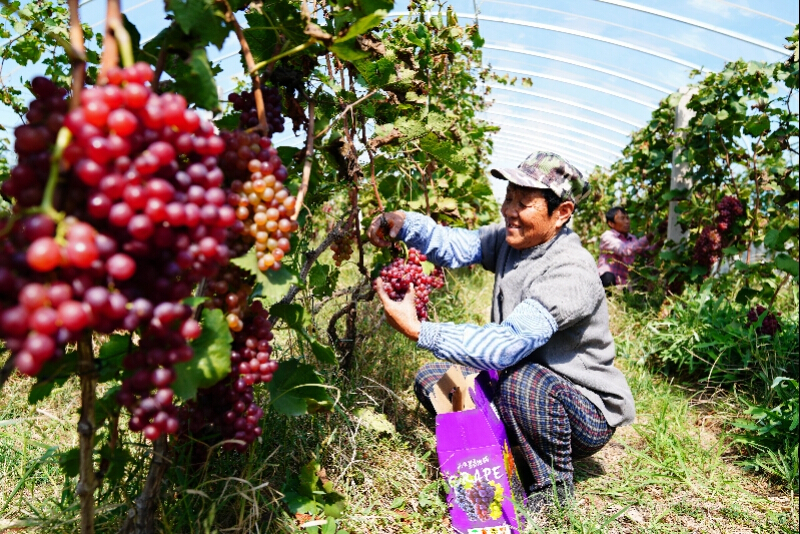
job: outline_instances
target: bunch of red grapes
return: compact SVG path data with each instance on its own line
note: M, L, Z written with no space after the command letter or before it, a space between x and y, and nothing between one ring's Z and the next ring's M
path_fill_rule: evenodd
M760 327L756 327L756 332L761 335L765 335L772 336L781 329L780 325L775 314L768 312L764 318ZM756 307L749 310L747 316L748 325L751 325L757 322L759 318L767 309L764 306L758 305Z
M142 431L150 440L177 429L170 385L175 377L173 366L194 356L188 342L201 332L188 307L180 304L202 277L213 277L229 259L228 228L238 221L223 186L223 175L216 158L225 150L225 142L176 94L155 95L149 86L154 73L146 63L108 71L109 84L83 90L80 106L66 114L65 92L43 77L34 79L31 85L36 98L27 117L30 122L15 131L18 162L1 192L17 199L12 216L0 224L5 237L0 245L0 333L21 372L35 376L50 358L62 356L66 343L77 341L84 331L141 330L142 344L125 359L129 375L124 381L119 402L132 410L131 430ZM72 141L64 148L58 185L48 201L61 216L35 207L43 201L51 165L51 149L62 123L72 135Z
M740 200L733 196L727 195L717 205L718 215L716 219L717 227L718 231L724 234L730 230L737 219L738 219L744 215L744 208Z
M718 230L712 226L708 226L703 228L695 243L693 254L693 261L697 264L709 268L721 259L722 239Z
M263 409L254 403L253 384L270 382L278 366L277 361L271 359L272 324L268 319L268 313L258 300L248 304L247 298L251 288L242 283L243 275L235 267L231 267L218 279L209 283L207 292L213 295L209 306L227 311L226 319L234 338L231 354L231 372L228 377L210 388L199 390L196 399L185 404L181 410L181 419L190 433L194 435L236 440L242 443L230 442L223 444L224 449L242 452L263 433L258 423L263 415Z
M282 132L284 131L284 119L282 112L281 96L278 88L262 86L261 89L267 122L269 126L269 135ZM228 100L232 105L234 110L240 112L239 127L242 129L250 129L259 125L255 98L254 94L248 91L244 91L240 94L234 93L229 94Z
M295 211L296 200L284 185L288 173L269 138L254 132L237 131L233 132L223 132L226 148L222 158L223 169L228 177L234 177L227 198L228 206L235 210L235 217L239 222L236 227L246 239L240 241L243 250L234 251L242 253L254 243L258 260L258 267L263 271L280 269L282 259L291 248L289 237L299 227L292 217Z
M415 248L409 248L407 259L397 258L381 270L380 275L387 293L390 298L395 301L402 301L409 289L410 285L414 284L415 294L415 304L417 316L421 321L429 320L427 307L431 291L444 285L444 276L442 270L437 266L429 276L425 274L422 265L427 259L425 255Z

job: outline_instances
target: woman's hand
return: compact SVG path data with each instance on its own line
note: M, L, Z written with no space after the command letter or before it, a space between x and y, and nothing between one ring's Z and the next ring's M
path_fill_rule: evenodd
M382 278L378 278L376 282L376 289L379 297L384 307L386 319L389 324L398 331L413 341L417 341L420 333L421 323L417 317L415 302L415 292L413 284L410 287L403 300L398 302L392 300L385 291Z
M387 247L391 245L391 241L396 238L403 226L405 219L405 214L401 211L394 211L382 214L374 218L368 229L367 234L370 241L373 245L380 247Z

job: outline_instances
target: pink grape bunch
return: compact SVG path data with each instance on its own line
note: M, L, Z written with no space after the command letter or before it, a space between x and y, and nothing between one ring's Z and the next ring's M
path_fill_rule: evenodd
M221 439L232 440L223 445L223 449L244 452L263 432L259 422L265 411L255 403L253 384L270 382L279 365L271 356L272 325L268 318L268 311L256 301L247 306L242 318L229 312L228 323L234 336L231 354L231 374L210 388L200 389L196 399L184 405L180 414L186 430L194 436L216 433Z
M336 266L339 267L343 262L348 260L352 256L353 250L353 245L354 237L351 232L347 232L342 235L343 236L332 243L330 248L333 253L333 259Z
M444 275L441 269L437 267L429 276L425 274L422 265L427 259L425 255L415 248L409 248L407 259L397 258L383 268L379 273L389 297L395 301L402 301L412 283L415 289L415 304L417 316L422 322L428 320L428 312L427 305L429 301L431 291L444 286Z
M732 227L735 222L744 215L744 208L740 200L733 196L727 195L716 205L718 213L716 220L717 230L721 233L727 233Z
M269 137L276 133L280 133L284 131L284 118L282 114L282 106L280 92L278 88L262 86L261 91L263 99L266 117L269 128ZM246 90L239 94L234 93L228 94L228 100L232 105L234 110L240 112L239 125L240 129L248 129L257 127L259 123L257 113L255 97L253 93Z
M232 372L219 383L209 388L200 389L196 399L184 405L178 414L185 432L208 442L217 439L233 439L242 443L230 442L223 444L224 449L242 452L263 433L258 423L263 415L263 409L254 403L253 384L270 382L279 364L271 358L272 325L268 318L268 313L258 301L248 302L248 296L253 288L247 283L247 275L231 264L224 269L216 279L208 281L206 293L210 298L207 307L223 310L234 339L230 355Z
M756 332L760 335L765 335L772 336L779 331L781 327L775 314L768 312L762 322L761 326L756 328ZM747 322L749 326L756 323L761 315L768 309L758 304L757 306L749 310L747 316ZM779 311L776 315L780 315Z
M721 259L722 239L718 230L712 226L708 226L703 228L695 243L692 257L695 263L704 267L709 268Z
M254 244L259 268L263 271L280 269L285 255L291 248L289 238L298 228L298 223L291 217L295 214L296 199L284 184L288 173L270 139L253 132L222 132L226 143L226 150L222 158L222 164L227 176L235 178L230 182L230 189L227 200L230 207L235 210L237 222L235 228L244 239L239 239L241 249L236 251L242 253Z

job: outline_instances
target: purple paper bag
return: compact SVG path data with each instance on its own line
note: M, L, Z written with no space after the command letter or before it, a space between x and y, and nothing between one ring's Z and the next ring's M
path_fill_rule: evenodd
M447 497L454 529L460 534L519 534L518 522L512 499L512 487L519 489L518 479L505 429L492 403L492 378L485 372L465 378L457 368L451 368L436 385L431 399L437 411L436 424L437 450L441 472L451 489ZM463 399L463 406L453 406L454 397L458 405Z

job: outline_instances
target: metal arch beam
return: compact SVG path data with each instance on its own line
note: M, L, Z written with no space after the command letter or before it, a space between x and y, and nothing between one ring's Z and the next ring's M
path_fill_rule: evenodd
M712 56L727 62L731 61L731 58L723 56L711 51L697 47L689 43L680 41L666 36L625 25L605 20L567 12L560 10L538 6L533 6L505 0L485 0L485 2L490 3L509 5L531 9L545 11L565 15L573 19L580 18L595 23L601 23L608 26L618 27L628 32L636 32L651 37L678 44L681 46Z
M589 137L619 148L623 148L627 144L620 142L611 141L607 138L592 134L580 129L571 127L558 123L529 118L523 116L515 115L493 111L491 108L484 112L491 115L496 115L509 118L523 120L527 122L542 124L553 127L559 128Z
M484 49L504 51L548 59L553 61L565 63L599 72L635 83L658 91L666 94L670 94L675 91L669 89L626 74L578 61L563 57L526 50L485 44Z
M717 33L732 38L766 49L785 55L786 53L785 49L777 46L745 35L694 19L674 14L666 11L660 10L621 0L596 0L596 1L646 13L660 17L669 19Z
M655 50L643 47L615 39L608 38L601 35L572 29L560 26L511 19L484 15L478 15L467 13L455 13L459 17L470 18L490 22L494 22L528 27L572 35L598 41L633 50L688 67L694 69L702 71L702 67L691 62L659 52Z
M498 89L536 97L557 102L582 109L605 116L618 121L628 124L637 128L641 128L640 124L596 108L580 104L576 102L547 95L531 91L527 91L511 87L507 87L502 85L490 84L484 84L493 89Z
M612 163L617 160L595 154L595 153L576 151L576 147L560 143L551 139L533 137L534 142L529 144L523 143L514 139L505 139L501 142L506 145L510 144L519 148L529 147L528 149L539 146L548 146L560 149L566 153L572 153L576 158L588 161L601 161L605 163Z
M609 154L614 157L618 158L622 155L619 150L615 151L598 146L573 137L559 134L552 132L545 132L539 129L526 127L508 123L494 122L494 124L501 127L501 134L505 129L526 132L530 132L559 138L568 141L580 144L581 146L590 147L602 152Z
M651 109L656 109L658 105L635 98L594 85L555 76L540 73L493 66L491 70L497 70L517 74L539 78L551 80L588 89L594 91L603 93L635 103Z
M630 137L630 132L626 132L606 125L598 122L574 115L563 113L545 108L502 101L494 100L495 104L541 112L567 118L602 128L627 137Z

